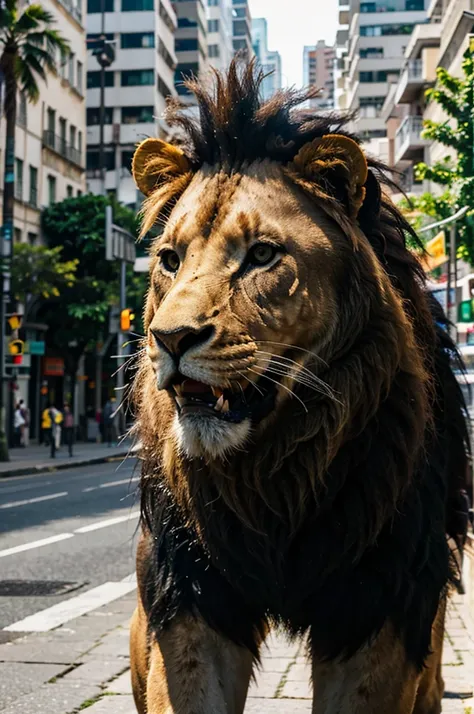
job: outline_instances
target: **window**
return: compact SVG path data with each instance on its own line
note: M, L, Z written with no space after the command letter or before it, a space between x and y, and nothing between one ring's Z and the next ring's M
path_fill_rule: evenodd
M360 36L385 36L411 34L413 30L414 24L385 24L383 25L375 25L377 26L369 25L360 27Z
M100 33L91 33L87 34L87 42L98 40L103 35ZM105 33L105 39L110 42L114 40L115 38L113 33Z
M79 60L77 63L77 77L76 75L77 83L77 89L82 95L83 89L83 65Z
M78 198L82 196L82 190L77 190L77 196Z
M360 2L360 13L376 13L402 11L420 11L424 10L425 0L373 0L370 2Z
M68 56L60 53L59 66L61 79L66 79L68 62Z
M56 177L51 175L47 175L48 201L48 205L53 205L56 201Z
M76 136L77 130L76 132L76 127L70 125L70 144L72 148L76 148Z
M179 18L178 21L178 28L193 28L198 26L198 25L197 21L189 19L190 18Z
M17 120L19 125L26 128L27 124L27 104L26 95L22 92L20 92L19 99L18 114L18 118Z
M37 242L37 234L32 232L28 232L27 236L28 242L31 246L34 246Z
M75 54L71 52L69 55L68 60L68 80L71 86L74 86L74 70Z
M239 36L246 35L248 32L248 26L246 21L242 20L238 20L233 22L233 35L235 36Z
M122 0L121 7L122 11L154 11L154 0Z
M121 120L123 124L150 123L154 122L154 107L150 106L133 106L131 107L123 107L121 111Z
M212 33L213 32L218 32L219 30L219 20L217 19L210 19L212 20L208 20L208 32Z
M78 131L78 141L77 148L79 155L82 155L82 132L80 131Z
M158 73L157 87L162 96L166 99L168 97L172 95L172 93L168 86L160 76Z
M171 18L163 4L160 0L159 7L159 14L164 23L170 32L174 34L175 30L175 26Z
M182 95L186 95L190 93L188 89L183 84L183 80L190 77L198 75L199 67L198 62L194 63L180 64L177 69L175 73L175 83L178 94Z
M247 15L247 9L246 7L242 7L233 10L233 16L239 18L245 18Z
M384 47L375 47L373 48L364 48L360 49L360 54L359 52L361 58L384 58Z
M371 97L360 97L359 102L360 107L377 106L382 107L383 103L384 105L385 97L383 96L375 96Z
M127 70L121 72L121 86L141 86L154 85L154 69L145 69L143 70Z
M66 194L67 198L72 198L73 196L73 186L68 184L66 188Z
M167 49L160 37L159 42L158 51L160 55L164 60L168 67L173 70L176 68L176 64L173 58Z
M132 150L123 150L121 156L121 164L122 168L129 169L127 170L131 171L132 157L133 159L134 151Z
M189 51L196 51L198 48L198 39L175 39L175 49L176 53L180 52Z
M209 45L208 48L208 53L210 58L216 58L220 56L220 50L219 45L215 44L213 45Z
M88 89L100 87L100 71L87 71L87 87ZM105 86L110 87L114 86L114 72L112 71L105 72Z
M22 233L20 229L15 227L14 230L14 243L17 244L22 242Z
M15 199L21 201L23 200L23 160L16 158L15 161L15 174L14 195Z
M99 107L95 108L86 108L86 121L88 126L99 125L100 123L100 111ZM109 124L113 123L113 109L109 107L105 107L104 116L104 123Z
M208 0L208 6L212 7L213 6L217 7L218 5L219 7L219 0Z
M99 154L99 149L87 149L86 166L88 171L95 171L100 169ZM104 165L106 170L115 170L116 166L115 159L115 151L106 149L104 152Z
M241 39L243 40L235 40L233 41L233 45L234 51L237 51L247 49L247 44L246 40Z
M53 135L55 132L55 115L56 113L54 109L48 108L47 113L47 121L48 131L52 133Z
M36 207L37 205L37 194L38 174L38 170L36 167L29 165L29 205Z
M60 132L60 136L59 147L57 144L55 147L63 156L66 152L66 121L63 117L59 119Z
M383 70L378 71L363 71L359 72L359 78L360 82L364 83L371 82L383 82L387 81L387 71Z
M101 6L102 0L87 0L87 12L92 14L93 13L100 13L102 10ZM114 12L114 0L105 0L105 12Z
M140 48L153 48L155 45L155 38L154 33L122 33L121 36L121 49Z

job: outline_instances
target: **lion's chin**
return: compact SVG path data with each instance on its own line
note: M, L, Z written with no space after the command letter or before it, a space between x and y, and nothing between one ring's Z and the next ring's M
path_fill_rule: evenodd
M194 414L183 416L176 414L173 425L173 429L177 448L181 454L189 458L200 458L221 459L227 457L230 452L242 448L251 433L251 419L245 419L239 423L229 423L208 415Z

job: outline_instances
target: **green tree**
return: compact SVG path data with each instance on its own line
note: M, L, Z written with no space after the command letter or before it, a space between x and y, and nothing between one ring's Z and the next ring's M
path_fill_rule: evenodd
M3 255L10 258L13 232L15 135L18 90L23 92L29 101L37 103L39 96L38 79L46 80L47 74L56 74L56 59L58 52L65 56L69 51L68 43L53 26L54 19L52 14L36 3L20 7L20 0L4 0L0 9L0 70L3 80L5 97L4 106L6 125L6 140L4 169L3 203L3 225L2 229ZM3 388L0 400L0 461L8 460L8 454L4 427ZM0 313L0 322L3 332L4 316L4 303L2 299ZM1 268L8 271L9 266ZM2 284L0 292L4 293Z
M96 344L107 336L110 308L119 306L119 262L108 262L105 258L105 208L109 201L106 197L89 194L76 198L71 198L52 205L43 212L42 225L49 248L62 248L62 258L66 261L78 261L74 283L62 290L60 298L49 301L42 313L42 318L50 327L48 341L65 357L65 367L72 386L75 380L79 362L86 349L95 349ZM113 203L115 223L128 230L133 229L133 234L138 236L138 222L133 211Z
M416 177L421 180L428 179L446 188L442 196L423 200L427 207L431 207L439 217L447 217L463 206L469 206L470 209L458 225L458 234L459 256L474 264L474 57L468 49L464 55L462 66L462 78L455 77L442 68L438 68L436 85L426 92L427 99L440 105L448 117L444 122L424 121L423 137L439 143L452 151L444 159L429 166L425 163L418 164L415 168Z
M14 299L23 305L24 313L24 321L47 300L59 298L62 292L67 288L72 288L76 279L77 259L62 261L62 247L50 248L39 245L32 246L26 243L21 243L14 245L11 275L12 279L12 291Z

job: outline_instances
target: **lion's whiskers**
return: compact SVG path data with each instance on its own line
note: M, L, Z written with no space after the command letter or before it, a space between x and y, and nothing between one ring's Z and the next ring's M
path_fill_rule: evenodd
M301 398L292 390L282 383L272 379L266 373L266 379L283 388L293 397L297 399L302 405L306 412L309 412L305 404ZM260 377L261 373L251 368L247 370L256 374Z

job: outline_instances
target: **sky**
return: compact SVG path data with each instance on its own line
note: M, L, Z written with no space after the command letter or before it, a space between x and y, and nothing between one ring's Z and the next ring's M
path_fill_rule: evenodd
M302 86L303 78L303 46L308 45L313 45L320 39L324 39L329 44L333 44L335 40L339 7L338 0L248 0L252 18L265 17L268 22L269 49L279 51L282 57L283 86Z

